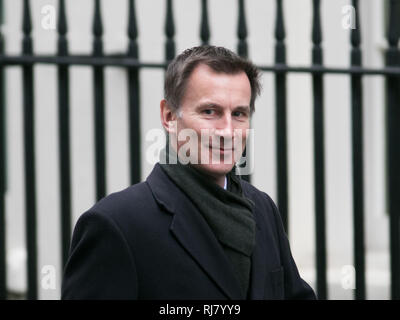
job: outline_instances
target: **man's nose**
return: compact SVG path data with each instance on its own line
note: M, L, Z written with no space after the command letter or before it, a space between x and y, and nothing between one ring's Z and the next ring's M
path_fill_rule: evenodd
M220 118L220 119L217 124L217 126L215 129L215 134L220 137L223 138L229 139L233 137L234 130L233 126L232 117L230 114L227 114Z

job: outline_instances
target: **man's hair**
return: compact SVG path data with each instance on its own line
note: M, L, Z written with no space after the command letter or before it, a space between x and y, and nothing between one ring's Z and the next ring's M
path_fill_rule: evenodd
M184 95L189 78L196 66L203 64L209 67L217 73L236 74L241 72L245 72L249 80L251 88L250 111L252 115L255 109L255 101L261 90L260 77L260 72L254 64L223 47L219 47L206 45L207 46L200 46L187 49L173 59L168 66L166 73L164 87L164 96L170 107L175 113L180 107L181 100Z

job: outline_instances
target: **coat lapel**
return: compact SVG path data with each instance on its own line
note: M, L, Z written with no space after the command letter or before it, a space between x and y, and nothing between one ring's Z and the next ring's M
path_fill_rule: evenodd
M220 244L206 222L197 209L192 203L172 181L168 177L162 170L160 165L156 164L152 172L146 180L151 189L156 201L168 211L174 215L170 226L170 230L177 240L225 294L229 299L243 299L238 282L234 274L233 269Z
M267 270L266 266L267 264L267 256L266 251L265 237L263 231L265 228L261 227L262 222L261 213L257 211L257 204L253 210L253 214L256 224L256 240L254 250L252 256L250 285L249 290L249 296L248 296L250 300L260 300L264 299L265 289ZM255 205L257 203L242 184L244 195L254 201Z

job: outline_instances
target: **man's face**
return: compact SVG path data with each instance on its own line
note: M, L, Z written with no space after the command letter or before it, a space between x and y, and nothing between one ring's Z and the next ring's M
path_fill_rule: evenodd
M250 110L251 88L247 75L243 72L233 74L217 73L204 64L200 64L193 71L188 80L187 86L178 112L180 115L176 119L178 138L177 144L179 153L181 147L187 144L188 140L180 141L179 134L184 133L183 129L192 129L195 134L197 144L190 143L192 148L197 148L197 154L198 164L193 164L200 170L212 176L217 177L225 176L232 169L245 147L247 135L246 129L249 129L250 117Z

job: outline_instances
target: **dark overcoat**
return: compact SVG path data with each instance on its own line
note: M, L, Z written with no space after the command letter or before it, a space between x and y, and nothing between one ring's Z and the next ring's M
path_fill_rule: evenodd
M156 164L146 181L133 185L122 191L114 193L101 200L79 218L74 230L69 258L64 271L62 286L62 299L231 299L241 299L241 291L232 267L222 247L198 210L189 199L165 173L159 164ZM256 242L251 261L251 275L248 299L314 299L315 295L311 288L300 276L292 256L287 238L277 209L270 197L247 182L242 181L243 193L255 203L254 216L256 224Z

